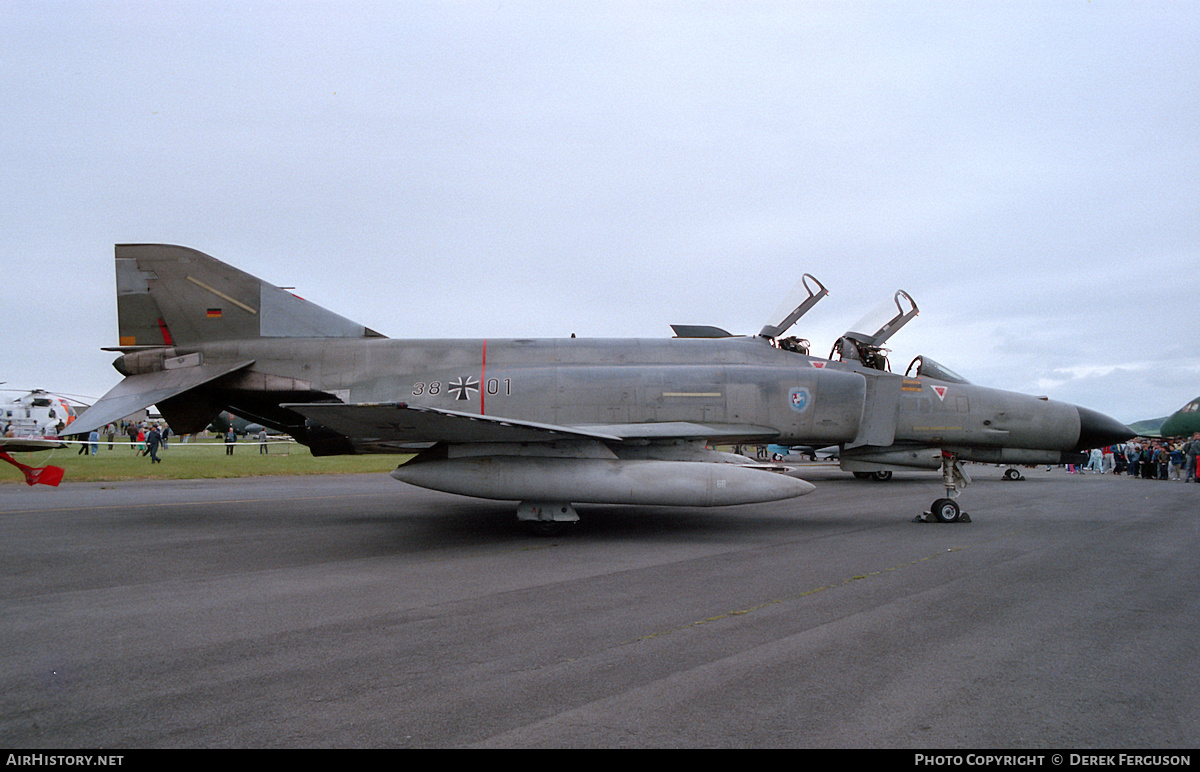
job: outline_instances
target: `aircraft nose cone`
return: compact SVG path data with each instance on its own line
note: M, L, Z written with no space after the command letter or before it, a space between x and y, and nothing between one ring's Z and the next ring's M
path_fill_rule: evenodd
M1080 420L1080 436L1074 450L1079 451L1105 446L1122 442L1135 436L1136 433L1120 422L1110 417L1095 411L1082 407L1077 407Z

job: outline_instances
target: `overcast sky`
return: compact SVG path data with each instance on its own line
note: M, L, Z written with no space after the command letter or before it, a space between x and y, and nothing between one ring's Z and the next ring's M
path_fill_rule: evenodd
M812 273L832 291L795 329L824 356L840 333L900 288L915 298L921 314L890 341L894 371L921 353L980 383L1085 405L1127 422L1169 414L1200 393L1200 11L1194 2L543 2L35 2L8 0L0 17L0 225L8 315L0 381L97 397L121 380L101 346L117 345L112 245L130 242L176 243L198 249L393 337L669 337L671 323L713 324L737 333L756 334L801 274Z

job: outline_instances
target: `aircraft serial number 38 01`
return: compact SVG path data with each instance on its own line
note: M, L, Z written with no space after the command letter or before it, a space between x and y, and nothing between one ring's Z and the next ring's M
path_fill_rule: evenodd
M918 311L906 293L895 293L893 314L872 332L850 331L838 341L830 360L809 356L805 342L781 336L827 292L808 274L798 287L808 294L787 316L753 336L735 336L714 327L675 326L676 337L663 339L393 340L195 250L173 245L116 245L119 357L113 364L126 378L81 416L73 428L85 432L155 404L176 433L199 432L223 409L290 434L317 456L354 453L416 453L391 474L398 480L439 491L518 502L518 518L544 530L578 519L573 504L720 506L783 500L814 490L791 466L760 463L710 446L750 443L841 447L841 467L861 473L908 468L942 469L946 493L926 514L944 522L965 519L956 502L964 461L1016 464L1061 463L1069 453L1126 439L1133 434L1121 423L1086 408L970 384L930 360L918 358L906 377L887 372L882 344Z

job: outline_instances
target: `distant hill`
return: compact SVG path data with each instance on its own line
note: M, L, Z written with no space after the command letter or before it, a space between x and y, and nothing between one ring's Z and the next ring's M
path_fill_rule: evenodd
M1160 428L1169 416L1165 416L1160 418L1146 419L1129 424L1129 428L1137 433L1138 436L1160 436Z

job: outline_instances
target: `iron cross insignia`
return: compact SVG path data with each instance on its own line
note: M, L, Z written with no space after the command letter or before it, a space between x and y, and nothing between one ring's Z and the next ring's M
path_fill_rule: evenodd
M473 378L467 377L461 377L448 384L449 390L455 393L455 399L464 401L469 399L470 392L479 392L479 382Z

